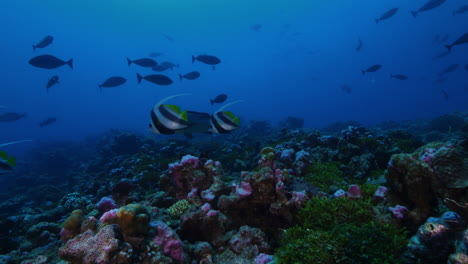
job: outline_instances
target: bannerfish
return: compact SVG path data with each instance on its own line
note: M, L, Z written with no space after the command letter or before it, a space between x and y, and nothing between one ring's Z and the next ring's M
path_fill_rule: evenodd
M218 95L214 98L215 99L210 100L211 105L214 105L214 103L222 103L226 101L228 96L225 94L220 94Z
M99 85L99 88L105 87L103 88L109 88L116 87L122 85L127 81L125 78L118 76L113 76L104 81L103 83Z
M460 37L455 41L452 44L446 45L446 48L450 51L452 50L450 49L454 46L468 43L468 33L466 33Z
M42 128L46 126L48 126L56 122L58 120L55 118L48 118L44 120L39 123L39 126Z
M14 157L8 157L8 155L6 152L2 151L0 151L0 174L5 174L11 172L16 164L16 158Z
M156 58L162 55L164 53L160 52L152 52L148 55L151 57Z
M35 48L44 48L48 46L52 43L54 38L53 37L53 36L48 35L46 36L38 43L37 44L32 46L34 51L37 49Z
M239 129L239 117L235 116L232 112L226 111L216 111L211 117L211 131L214 133L218 133L222 134L230 132Z
M52 76L48 81L46 87L47 91L54 85L58 83L59 83L59 77L56 75Z
M376 64L369 67L369 68L365 70L361 70L361 71L363 75L367 72L375 72L382 68L382 65L378 64Z
M388 19L395 15L399 9L400 8L393 8L389 10L384 13L380 18L376 19L375 20L375 21L377 25L380 21Z
M427 2L421 7L416 11L411 11L411 14L414 16L412 17L416 17L418 13L427 11L435 8L443 4L446 0L430 0Z
M439 76L442 76L452 72L459 68L459 64L453 64L449 66L439 73Z
M20 113L8 112L6 113L0 114L0 122L14 122L27 116L25 113Z
M195 57L195 56L192 55L192 62L193 64L196 60L197 61L210 65L212 65L214 71L216 65L222 62L221 61L221 60L215 56L203 54L204 55L199 55Z
M169 85L173 83L173 81L168 77L164 75L158 74L149 75L145 76L141 76L141 75L137 73L137 77L138 83L141 83L141 80L144 79L155 84L162 85Z
M453 15L460 14L462 14L468 12L468 5L464 5L462 6L461 6L455 10L453 11Z
M358 40L358 44L356 48L357 53L358 52L362 49L363 43L361 39L359 37Z
M33 66L40 68L47 69L52 69L57 68L66 64L67 65L72 69L73 69L73 59L69 59L68 61L64 61L52 55L39 55L29 60L29 63Z
M164 104L167 100L183 95L176 95L165 98L156 104L152 109L150 113L150 127L151 131L157 134L174 134L178 130L186 129L189 125L187 111L181 111L179 107L175 105Z
M150 58L143 58L135 60L130 60L128 57L127 60L128 66L129 66L133 63L142 67L153 67L157 65L157 62L154 60Z
M185 79L183 78L190 80L194 80L199 78L200 77L200 73L197 71L194 71L187 73L183 75L179 74L179 76L180 80Z
M351 94L352 90L352 88L348 85L344 84L346 85L341 85L340 87L342 91L347 93L350 94Z
M400 80L406 80L409 78L405 75L399 74L392 75L394 74L390 75L390 78L392 78Z

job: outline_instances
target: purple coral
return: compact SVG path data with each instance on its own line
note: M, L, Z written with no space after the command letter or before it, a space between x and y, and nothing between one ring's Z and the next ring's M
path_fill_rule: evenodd
M101 213L104 213L110 210L118 208L118 207L116 203L112 198L108 197L102 197L101 199L96 205L97 210Z
M154 238L153 242L158 245L162 248L164 253L168 255L173 259L181 263L184 263L184 258L182 246L182 243L178 237L174 230L171 229L168 225L158 220L155 224L157 228L158 232L157 236Z
M396 218L400 220L404 219L407 215L409 211L405 206L397 205L394 207L390 207L388 208Z

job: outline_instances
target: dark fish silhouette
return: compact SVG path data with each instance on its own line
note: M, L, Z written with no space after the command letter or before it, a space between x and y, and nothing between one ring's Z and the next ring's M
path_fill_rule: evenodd
M447 92L443 89L441 89L441 92L443 97L445 101L448 101L449 100L449 96Z
M382 65L378 64L376 64L369 67L369 68L365 70L361 70L361 71L363 75L367 72L375 72L379 70L381 67L382 69Z
M214 99L210 100L211 105L214 105L214 103L222 103L226 101L227 97L227 95L225 94L221 94L217 95Z
M462 14L468 12L468 5L464 5L462 6L461 6L455 10L453 11L453 15L460 14Z
M29 63L33 66L40 68L48 69L52 69L57 68L66 64L67 65L72 69L73 69L73 59L67 60L69 61L64 61L52 55L41 55L33 58L29 60Z
M0 122L14 122L27 116L25 113L20 113L8 112L6 113L0 114Z
M56 75L52 76L48 81L46 86L47 92L48 90L48 89L52 87L54 85L58 83L59 83L59 77Z
M197 71L193 71L188 73L187 73L183 75L179 74L179 76L180 80L185 79L183 78L190 80L194 80L200 77L200 73Z
M251 29L256 32L260 32L262 27L262 25L260 24L253 24L252 26L251 24Z
M153 67L152 68L153 71L161 72L167 70L171 68L166 65L158 65L160 64L157 65Z
M128 57L127 60L128 66L129 66L133 63L142 67L153 67L157 65L157 62L154 60L150 58L143 58L135 60L130 60Z
M464 67L465 70L468 71L468 65L467 63Z
M396 14L399 8L393 8L389 10L384 13L380 18L376 19L375 20L375 21L377 25L380 21L385 20L390 18Z
M34 51L37 49L35 48L44 48L51 44L53 41L53 37L49 35L48 35L44 37L40 42L35 45L32 46Z
M48 126L56 122L58 120L55 118L48 118L44 120L39 123L39 125L41 128L47 126Z
M209 55L207 55L203 54L205 55L192 56L192 62L193 64L196 60L198 61L206 64L211 65L213 66L213 70L215 69L215 65L221 63L221 60L215 56Z
M445 75L454 71L459 68L460 65L458 64L453 64L449 66L439 73L439 77L440 75L441 77Z
M160 64L160 65L164 67L166 67L172 70L173 70L174 67L179 67L179 64L175 64L171 62L165 61Z
M427 11L435 8L443 4L446 0L430 0L427 2L421 7L416 11L411 11L411 14L414 16L412 17L416 17L418 13Z
M168 77L164 75L156 74L144 76L144 77L137 73L137 77L138 83L141 83L141 80L144 79L155 84L162 85L169 85L173 83L173 81Z
M164 53L160 52L152 52L148 55L151 57L155 58L160 56Z
M122 77L118 76L113 76L104 81L103 83L99 85L99 88L105 87L106 88L110 88L122 85L123 84L126 82L126 79Z
M448 77L444 76L445 77L440 77L440 78L434 81L434 83L439 84L441 84L447 81L448 79Z
M363 43L361 39L359 37L358 39L358 44L356 48L357 53L358 52L362 49L363 45Z
M390 77L395 79L402 80L406 80L409 78L405 75L400 74L396 74L394 75L390 75Z
M451 44L447 45L445 45L448 50L451 51L451 48L454 46L468 43L468 33L466 33L460 37L455 41Z
M450 54L450 51L447 51L440 53L433 57L432 60L436 60L444 57Z
M352 88L348 85L341 85L340 87L342 91L343 91L349 94L352 92Z

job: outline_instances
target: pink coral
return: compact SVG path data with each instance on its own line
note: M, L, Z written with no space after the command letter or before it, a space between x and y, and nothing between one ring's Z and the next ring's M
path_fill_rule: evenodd
M352 199L359 199L363 197L360 189L359 186L355 185L350 185L348 191L348 197Z
M103 214L99 220L101 223L106 224L113 224L117 223L117 213L118 209L113 209L109 211L108 211Z
M306 192L304 191L294 191L291 193L292 197L288 202L288 203L297 207L301 207L309 198L306 194Z
M162 247L164 253L168 255L173 259L182 263L184 262L184 258L182 246L182 243L177 235L174 230L171 229L168 225L161 221L157 221L156 224L158 232L157 236L154 238L153 242L158 245Z
M246 197L252 194L252 189L249 183L245 181L242 181L240 184L240 186L236 186L236 187L235 191L238 196L242 198L245 197Z
M375 192L373 196L374 200L382 201L385 200L385 197L389 189L384 186L379 186Z
M102 197L101 199L96 205L97 210L101 213L104 213L110 210L118 208L118 207L116 203L112 198L108 197Z
M407 214L409 211L405 206L397 205L394 207L390 207L388 208L396 218L400 220L404 219Z
M116 236L113 225L106 225L96 235L90 230L83 233L70 240L63 246L59 249L58 256L62 259L72 263L95 264L101 264L110 263L113 257L117 254L119 247L119 241L115 238Z
M273 260L273 256L268 254L260 253L255 259L255 264L268 264L272 262Z

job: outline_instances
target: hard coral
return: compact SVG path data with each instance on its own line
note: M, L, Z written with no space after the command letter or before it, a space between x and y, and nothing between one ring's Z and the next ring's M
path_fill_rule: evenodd
M84 216L83 211L78 209L73 211L70 216L66 219L60 232L62 242L66 242L80 233L82 223L84 220Z
M168 225L160 221L158 221L153 224L156 228L157 226L158 234L154 238L153 242L157 245L161 246L162 249L165 254L170 256L171 258L180 263L183 263L184 259L182 244L177 234Z
M129 204L118 209L117 214L117 221L121 229L123 234L127 236L143 236L147 234L150 217L148 211L146 207L138 204Z

